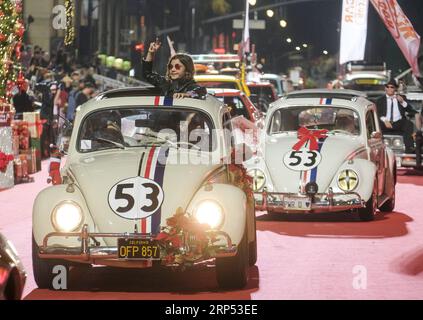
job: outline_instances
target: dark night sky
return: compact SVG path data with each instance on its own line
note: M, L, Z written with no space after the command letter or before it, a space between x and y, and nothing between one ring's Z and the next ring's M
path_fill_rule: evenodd
M309 2L286 6L286 19L289 27L283 29L279 26L280 14L285 14L275 9L275 16L269 19L263 10L258 15L258 19L266 19L266 30L250 30L251 41L256 44L259 57L265 57L267 61L276 72L284 71L289 63L287 59L287 53L295 49L295 46L307 43L309 47L305 58L315 58L322 55L322 50L327 49L330 55L336 55L339 51L339 34L342 0L316 0ZM371 4L369 4L369 18L366 51L366 60L373 61L385 61L394 72L408 67L406 62L392 37L388 32ZM167 26L181 25L183 30L171 35L176 42L189 42L188 36L191 29L190 12L189 6L191 0L147 0L149 11L147 16L151 19L151 23L160 27ZM423 0L398 0L398 2L418 33L423 37ZM223 32L227 34L236 33L236 42L240 41L242 36L242 30L232 30L232 18L213 24L204 25L204 34L216 35ZM227 0L231 5L231 12L237 12L245 9L245 0ZM215 16L210 10L204 10L197 18L196 31L199 21ZM256 7L285 1L283 0L257 0ZM202 0L195 0L198 6L207 4ZM293 41L290 45L284 40L288 37L292 37ZM201 43L202 36L197 33L197 41ZM167 8L168 12L164 21L164 8ZM252 13L249 18L254 18Z
M295 48L295 46L306 43L312 46L311 58L321 54L323 49L328 50L330 54L336 54L339 50L339 40L340 36L339 31L342 6L342 0L317 0L313 2L287 6L287 15L288 27L283 30L278 26L278 19L268 22L268 29L264 38L263 31L252 31L251 37L254 42L260 43L264 54L269 55L271 51L286 52ZM370 2L369 7L368 30L366 48L366 59L370 61L383 61L387 62L389 68L394 70L408 68L407 64L396 44L392 37L387 30L378 14ZM423 36L423 0L398 0L399 4L412 23L418 33ZM257 0L257 5L266 4L275 3L275 0ZM294 40L291 44L284 42L283 39L289 36ZM259 18L269 20L264 13L260 13Z

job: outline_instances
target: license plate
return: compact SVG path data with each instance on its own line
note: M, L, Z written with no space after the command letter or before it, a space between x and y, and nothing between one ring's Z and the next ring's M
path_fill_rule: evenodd
M283 201L283 205L284 209L297 210L310 210L311 208L311 199L308 197L284 197Z
M156 242L148 239L132 239L118 238L118 259L131 259L142 260L146 259L150 260L155 259L160 259L160 249Z
M401 167L402 163L401 165L401 158L400 157L396 157L396 165L397 167Z

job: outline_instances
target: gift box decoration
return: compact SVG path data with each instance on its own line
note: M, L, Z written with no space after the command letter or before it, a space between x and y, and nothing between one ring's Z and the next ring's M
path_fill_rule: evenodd
M12 121L14 117L15 112L13 106L4 103L0 103L0 127L10 127L12 123Z
M37 172L37 161L36 150L35 148L31 148L31 149L23 151L22 150L19 156L19 157L23 166L22 171L23 175L25 172L25 160L27 163L27 173L29 174L33 174Z
M10 188L14 186L14 178L13 157L14 159L12 144L12 127L0 127L0 189L6 189Z
M13 130L13 135L19 137L19 149L22 150L28 150L30 147L30 134L28 124L28 122L19 120L20 121L14 121L12 126Z
M37 172L40 171L41 171L41 140L38 138L32 138L30 139L31 149L35 149L36 168Z
M38 112L24 112L23 115L23 120L27 122L30 135L31 138L37 138L41 137L43 127L43 123L46 121L40 119L40 113Z

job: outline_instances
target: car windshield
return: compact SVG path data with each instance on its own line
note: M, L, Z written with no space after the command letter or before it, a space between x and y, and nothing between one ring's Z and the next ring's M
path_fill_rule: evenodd
M384 87L388 80L388 79L373 78L367 77L369 78L357 78L343 81L343 85L345 89L359 90L364 91L384 91Z
M263 96L267 98L271 102L275 100L274 93L271 86L261 86L249 85L248 87L251 93L251 94L255 94L258 96Z
M358 113L350 109L338 107L324 107L303 106L299 107L295 107L279 109L272 114L268 133L273 134L284 132L296 131L301 127L305 127L312 130L323 129L329 130L329 133L338 134L359 135L360 131L359 118Z
M250 119L246 106L241 98L242 97L234 96L216 96L217 99L223 102L230 108L230 112L232 117L240 116L244 116L246 119Z
M133 107L124 109L118 108L97 111L90 114L84 118L79 130L77 146L78 151L84 153L107 149L142 147L163 144L167 144L171 147L206 151L207 152L213 151L216 146L213 144L215 132L213 122L207 114L199 110L175 108L157 108Z

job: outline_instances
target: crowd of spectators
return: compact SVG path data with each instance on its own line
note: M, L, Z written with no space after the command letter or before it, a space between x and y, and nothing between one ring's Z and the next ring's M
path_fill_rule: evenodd
M96 94L97 88L94 76L96 72L94 67L79 65L72 56L67 53L62 49L58 49L54 55L51 55L38 46L34 46L26 45L22 53L21 59L25 80L18 86L13 89L13 104L15 108L17 119L21 119L23 112L32 112L40 108L40 117L43 123L43 132L41 137L42 155L43 158L49 157L49 144L54 144L61 128L65 122L72 122L74 118L76 107L87 101Z

